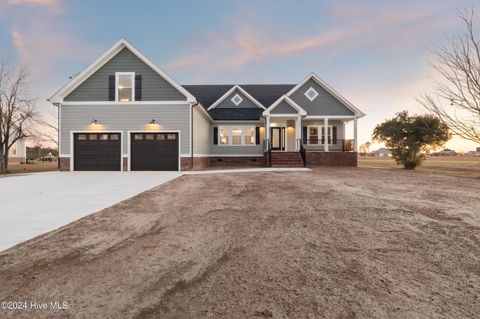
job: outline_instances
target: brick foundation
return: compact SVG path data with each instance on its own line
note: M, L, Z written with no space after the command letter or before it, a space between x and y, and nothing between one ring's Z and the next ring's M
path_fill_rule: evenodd
M346 166L357 167L357 152L312 152L306 151L306 157L307 167L316 166Z
M128 157L123 157L122 160L122 170L124 171L128 171Z
M256 166L263 166L264 164L264 158L263 156L259 156L257 157L209 157L209 165L215 166L222 165L235 165Z
M181 160L181 170L183 171L196 170L201 170L205 168L205 167L209 165L209 158L207 157L193 157L193 168L192 165L192 158L190 157L182 157Z
M59 158L60 162L60 171L70 171L70 158L68 157L61 157Z

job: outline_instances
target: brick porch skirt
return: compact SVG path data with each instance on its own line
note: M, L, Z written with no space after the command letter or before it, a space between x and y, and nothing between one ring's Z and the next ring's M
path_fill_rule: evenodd
M307 167L322 166L346 166L357 167L357 152L324 152L306 151L306 157Z

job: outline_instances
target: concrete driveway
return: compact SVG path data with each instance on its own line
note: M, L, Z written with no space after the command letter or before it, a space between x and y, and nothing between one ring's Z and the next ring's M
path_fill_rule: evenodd
M47 172L24 175L12 175L0 179L0 250L5 249L43 233L57 228L87 215L105 208L161 184L180 176L181 172Z

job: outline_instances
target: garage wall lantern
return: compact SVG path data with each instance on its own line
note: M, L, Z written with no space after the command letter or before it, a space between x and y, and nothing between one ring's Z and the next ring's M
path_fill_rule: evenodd
M149 124L156 124L156 123L155 119L152 119Z
M97 124L98 123L97 119L94 118L94 120L93 118L90 124Z

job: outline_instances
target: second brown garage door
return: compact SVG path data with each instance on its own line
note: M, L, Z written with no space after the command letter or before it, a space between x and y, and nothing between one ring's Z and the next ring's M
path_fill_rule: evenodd
M131 133L131 171L179 171L179 138L178 133Z

